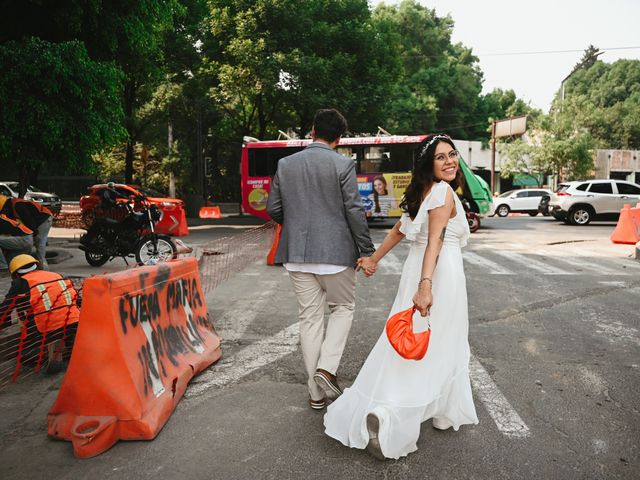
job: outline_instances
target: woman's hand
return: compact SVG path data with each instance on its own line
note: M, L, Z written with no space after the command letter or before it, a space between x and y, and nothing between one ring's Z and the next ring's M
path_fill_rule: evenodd
M362 270L367 277L372 276L376 272L377 268L377 262L370 257L360 257L357 262L356 271Z
M413 298L413 302L417 309L420 313L422 317L426 317L429 313L433 301L431 289L431 285L425 282L419 286L418 289Z

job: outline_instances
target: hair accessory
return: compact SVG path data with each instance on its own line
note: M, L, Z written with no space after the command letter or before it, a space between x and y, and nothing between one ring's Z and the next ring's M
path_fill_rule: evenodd
M425 155L427 150L435 141L443 139L449 139L451 138L447 135L443 134L437 134L431 138L423 148L421 151L419 156L422 157Z

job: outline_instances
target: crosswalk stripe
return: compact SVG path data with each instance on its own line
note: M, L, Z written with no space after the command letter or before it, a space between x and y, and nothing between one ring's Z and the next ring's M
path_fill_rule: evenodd
M575 272L570 272L546 264L530 256L525 256L519 253L511 251L495 251L494 253L499 255L509 260L520 264L544 274L555 275L575 275Z
M463 250L463 258L470 263L478 266L485 267L489 269L491 274L508 275L512 275L515 273L498 264L477 254L473 252L468 250Z
M482 402L498 428L504 435L514 438L522 438L530 436L530 430L493 381L480 362L471 354L470 363L470 378L475 391Z
M254 343L228 357L224 357L215 365L198 376L198 382L190 385L185 394L187 398L198 396L211 388L225 386L236 383L247 375L256 370L274 362L283 357L297 350L299 341L299 321L269 337Z
M389 252L380 260L379 265L380 269L378 271L382 273L394 275L399 275L402 273L403 265L402 261L393 252Z
M570 256L565 254L561 256L554 255L557 253L546 250L536 250L536 254L545 255L561 263L565 263L577 268L603 274L614 275L623 275L627 273L620 271L623 269L615 269L600 263L595 263L593 257L581 256Z

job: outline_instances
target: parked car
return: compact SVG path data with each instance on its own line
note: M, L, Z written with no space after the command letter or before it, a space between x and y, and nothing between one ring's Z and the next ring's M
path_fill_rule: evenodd
M549 203L551 194L543 194L540 200L538 207L538 212L544 215L545 216L550 216L549 209Z
M579 225L588 225L593 219L612 220L617 220L624 204L635 204L640 201L640 185L622 180L603 179L599 180L576 181L561 183L549 200L549 211L556 219L563 220L568 224Z
M55 194L41 191L36 187L29 185L25 194L24 199L40 203L47 208L56 216L61 211L62 205L61 199ZM0 184L0 194L10 197L19 198L20 183L16 181L2 181Z
M494 199L494 203L496 206L495 211L498 216L503 217L507 216L511 212L520 212L527 213L532 216L536 216L539 212L538 211L539 204L542 196L552 194L551 190L543 189L524 189L520 190L512 190L503 193Z
M184 207L184 202L179 199L168 197L162 193L150 188L146 188L135 185L115 184L114 189L124 197L117 200L123 202L127 202L129 197L136 197L141 194L145 196L150 203L158 206L161 211L172 210ZM101 216L110 216L108 212L97 211L95 207L100 207L101 203L101 192L107 188L107 184L96 184L88 188L88 194L80 198L80 206L82 217L82 221L87 228L92 224L96 215ZM143 210L143 204L139 202L133 207L137 210Z

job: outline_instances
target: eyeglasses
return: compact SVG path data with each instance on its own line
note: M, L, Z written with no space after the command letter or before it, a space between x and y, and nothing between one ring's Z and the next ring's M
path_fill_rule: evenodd
M448 154L444 154L444 153L439 154L434 157L434 160L439 161L444 161L448 158L450 160L455 160L459 157L459 152L456 150L451 150Z

